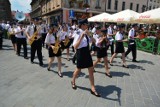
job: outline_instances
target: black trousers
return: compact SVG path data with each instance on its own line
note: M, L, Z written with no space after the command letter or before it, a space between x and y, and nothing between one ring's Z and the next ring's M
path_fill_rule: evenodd
M43 48L45 44L45 40L47 33L42 33L42 44Z
M20 55L21 47L21 45L23 45L24 55L24 57L27 57L27 45L26 38L19 38L15 39L17 40L17 54Z
M107 51L110 46L111 48L111 55L115 54L114 53L114 42L111 42L113 43L107 46Z
M43 65L42 56L42 39L37 39L39 40L36 40L32 43L31 48L31 62L33 62L33 59L34 61L36 50L37 52L38 59L41 65L42 63Z
M3 39L3 34L4 33L0 34L0 49L2 49Z
M136 50L136 42L133 40L129 40L128 47L127 51L125 53L125 57L132 51L133 60L136 60L137 53Z

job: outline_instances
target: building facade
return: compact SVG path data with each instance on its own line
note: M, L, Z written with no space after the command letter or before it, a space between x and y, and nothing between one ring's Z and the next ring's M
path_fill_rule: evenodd
M41 11L42 9L41 10L40 1L42 1L42 0L32 0L32 2L30 4L31 5L31 9L32 11L30 13L31 18L41 17L42 14L41 14ZM45 1L43 0L43 1Z
M160 7L160 0L148 0L148 7L147 5L146 9L149 10L153 9L158 8Z
M60 22L69 23L73 21L73 20L77 20L83 18L87 18L96 15L100 13L105 12L112 14L126 9L130 9L140 13L146 11L151 3L153 6L154 4L156 9L160 4L158 1L160 1L160 0L156 0L156 1L156 5L155 6L155 2L153 3L151 2L155 1L155 0L115 0L32 0L31 4L32 10L32 12L31 17L36 16L42 17L43 19L47 20L48 23L55 23ZM37 15L32 15L33 13ZM152 9L154 8L150 8Z
M0 0L0 20L11 21L12 20L11 9L11 5L9 0Z

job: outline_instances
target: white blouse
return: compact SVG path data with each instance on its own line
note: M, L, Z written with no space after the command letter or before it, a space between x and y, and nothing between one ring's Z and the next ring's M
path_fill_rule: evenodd
M84 31L81 29L79 29L79 31L78 29L76 33L74 33L74 37L73 46L75 45L80 38L82 34ZM80 44L77 49L84 48L82 47L87 47L88 43L87 42L87 38L84 36ZM90 43L90 40L88 36L89 41Z
M119 41L117 40L123 40L123 34L119 32L117 32L115 38L115 40Z

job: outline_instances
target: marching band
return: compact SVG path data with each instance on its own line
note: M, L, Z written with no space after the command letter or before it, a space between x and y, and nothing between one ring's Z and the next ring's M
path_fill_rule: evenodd
M72 60L76 65L75 71L73 72L73 76L71 82L72 87L75 91L77 89L76 82L76 78L81 71L81 69L87 68L89 73L89 78L91 86L90 93L100 98L100 94L96 91L95 87L94 78L94 73L95 69L94 69L98 62L101 62L101 58L103 58L104 62L105 74L107 77L113 78L112 77L109 70L108 61L110 66L113 66L112 62L118 53L122 53L122 57L121 57L123 62L122 66L126 68L129 68L126 63L125 58L129 53L131 50L133 54L133 61L136 62L136 47L134 46L135 42L134 39L136 38L135 35L136 25L133 25L133 27L129 32L129 44L128 49L126 53L125 52L123 44L126 40L124 38L124 26L122 25L115 27L119 30L114 29L112 24L107 28L101 27L98 25L91 30L89 30L89 25L87 19L83 19L78 22L78 25L69 25L65 24L61 25L60 23L56 26L57 25L52 26L48 26L45 21L44 22L43 20L41 25L39 19L35 19L31 21L33 24L28 25L25 29L24 23L20 22L19 22L17 26L16 26L12 24L8 29L8 33L13 45L14 49L15 50L17 55L20 56L21 52L21 45L23 45L24 53L23 55L25 59L28 59L27 50L27 41L31 48L31 56L30 60L32 64L36 62L34 62L36 51L38 58L40 67L44 67L42 53L42 47L47 46L46 48L48 51L48 66L46 70L51 71L52 64L55 58L56 57L57 57L58 69L58 73L57 71L58 76L62 78L63 74L61 69L62 65L62 59L63 51L66 49L67 60L69 61L70 59L69 48L73 45L75 51L75 55L73 56ZM94 61L93 62L92 57L91 49L90 45L92 42L96 48L92 51L96 51L94 53L97 57L98 58ZM109 45L111 48L111 54L112 56L110 60L108 59L108 55L107 53ZM1 29L3 29L1 23ZM115 52L114 49L114 44L115 46ZM115 35L115 39L114 41L114 37ZM76 64L75 62L76 59Z

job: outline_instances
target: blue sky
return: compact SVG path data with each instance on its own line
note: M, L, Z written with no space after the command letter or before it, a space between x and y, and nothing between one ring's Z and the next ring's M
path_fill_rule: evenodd
M30 12L31 8L30 6L31 0L10 0L11 6L11 10L16 10L26 12Z

